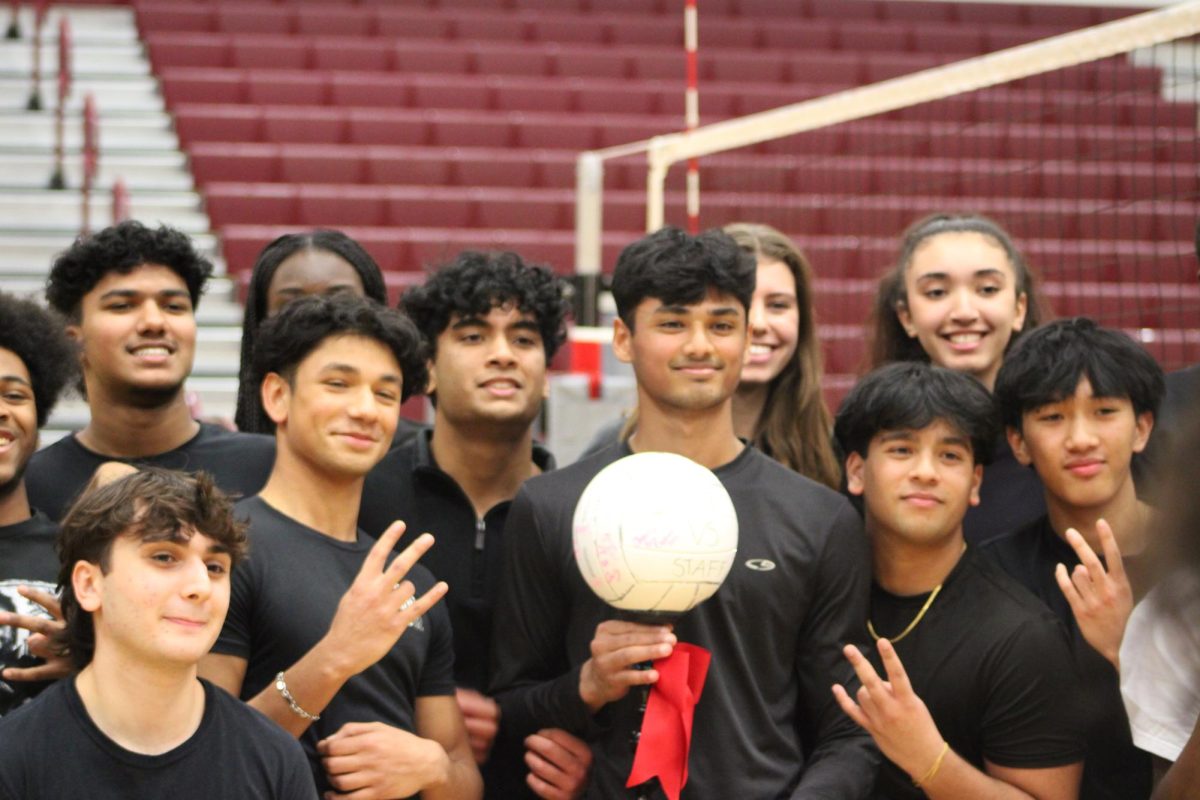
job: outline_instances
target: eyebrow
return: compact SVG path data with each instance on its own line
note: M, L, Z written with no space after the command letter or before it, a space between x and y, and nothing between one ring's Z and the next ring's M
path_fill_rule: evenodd
M113 289L103 294L100 299L104 300L112 298L128 298L141 296L145 293L130 289ZM173 289L165 289L152 294L152 296L173 298L176 297L190 297L189 293L185 290Z
M690 313L695 306L685 305L680 304L670 305L665 304L654 310L653 314L658 314L681 315ZM731 305L717 307L707 312L710 316L735 316L739 314L739 308Z
M12 374L14 375L0 375L0 382L7 383L17 383L32 388L29 381L18 375Z
M995 268L976 269L972 274L973 278L997 276L1002 278L1006 278L1005 271ZM929 272L918 275L916 279L919 281L926 280L945 280L949 279L949 274L945 272Z
M338 372L349 373L355 375L361 375L361 370L354 365L337 362L333 362L322 366L318 373ZM390 382L400 383L401 379L400 376L394 373L387 373L379 379Z

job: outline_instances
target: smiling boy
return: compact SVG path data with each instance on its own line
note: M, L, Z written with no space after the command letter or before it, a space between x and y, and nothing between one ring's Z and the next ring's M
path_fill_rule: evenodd
M877 641L887 684L856 647L845 650L863 683L855 702L841 685L833 690L845 712L871 734L888 760L879 773L876 798L1036 797L1074 800L1079 786L1083 746L1068 697L1074 685L1069 669L1045 670L1044 663L1068 664L1070 657L1064 630L1051 613L1019 585L963 541L963 520L968 508L979 503L979 487L997 435L991 399L980 383L961 373L919 362L903 362L877 369L854 386L838 413L835 432L846 457L847 490L863 499L866 528L872 547L875 580L866 627Z
M1141 552L1151 517L1150 507L1138 500L1131 472L1131 458L1145 447L1164 388L1163 371L1148 353L1122 332L1103 328L1085 317L1054 322L1031 333L1009 354L997 378L995 397L1016 459L1036 470L1043 484L1048 514L1028 525L985 544L984 550L1010 574L1045 602L1067 626L1082 674L1081 691L1087 713L1088 753L1081 798L1138 798L1150 795L1150 766L1148 757L1132 745L1128 720L1120 698L1116 661L1131 600L1125 586L1124 612L1116 615L1116 623L1098 626L1089 615L1075 613L1072 601L1124 579L1119 553L1133 557ZM1108 554L1107 571L1089 551ZM1113 587L1114 604L1120 600L1120 592Z
M109 461L209 472L223 491L243 495L255 493L264 483L275 453L270 438L236 433L193 420L184 397L184 383L193 368L197 331L195 310L213 266L195 250L186 235L170 228L150 229L135 221L126 221L80 239L56 259L47 282L48 304L68 320L67 333L78 343L83 386L91 415L87 427L38 452L31 460L26 480L31 504L55 520L61 517L100 464Z
M61 638L79 672L0 721L0 798L50 800L67 797L152 799L234 797L314 800L316 795L299 746L267 719L206 681L197 680L197 665L219 633L230 599L230 574L246 549L244 527L234 520L230 503L206 477L149 469L89 491L63 522L60 536L62 604L67 624ZM52 752L67 754L65 758L47 757Z
M237 511L249 520L253 557L235 579L229 618L201 673L253 705L301 740L321 792L392 798L421 794L426 800L478 798L482 787L454 695L451 633L445 607L436 605L448 589L415 561L433 542L424 535L387 563L404 526L395 523L376 540L356 525L364 478L390 448L403 399L423 388L426 378L425 353L418 331L403 314L350 294L297 299L262 325L253 362L263 410L275 429L278 457L263 492L238 504Z

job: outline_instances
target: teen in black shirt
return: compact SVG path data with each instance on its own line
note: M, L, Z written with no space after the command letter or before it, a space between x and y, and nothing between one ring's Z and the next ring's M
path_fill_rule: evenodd
M840 686L834 690L845 712L870 732L887 758L875 792L878 798L958 798L1023 793L1044 799L1075 800L1082 769L1083 744L1072 698L1075 684L1065 632L1052 614L1029 593L963 541L965 509L979 503L979 489L996 433L991 399L982 385L963 374L917 362L888 365L864 377L844 401L834 430L847 455L848 491L863 498L867 532L873 548L875 581L867 627L879 644L871 666L855 647L846 648L865 686L855 702Z
M1045 488L1047 515L987 544L985 552L1050 607L1068 628L1081 676L1083 706L1087 713L1088 754L1080 797L1137 800L1150 794L1150 757L1133 746L1127 717L1119 692L1117 661L1122 635L1133 604L1133 591L1117 563L1123 555L1136 559L1153 524L1150 507L1137 499L1130 460L1145 447L1164 389L1162 370L1150 355L1121 332L1098 327L1092 320L1078 318L1054 322L1032 333L1009 355L997 378L996 399L1016 458L1036 469ZM1103 606L1086 612L1078 594L1081 585L1088 596L1110 598ZM1112 554L1106 569L1091 553ZM1081 566L1081 553L1093 563L1094 569Z

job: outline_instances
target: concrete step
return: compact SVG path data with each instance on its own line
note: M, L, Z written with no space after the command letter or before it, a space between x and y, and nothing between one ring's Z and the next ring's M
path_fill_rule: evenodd
M69 17L71 26L73 42L77 44L136 42L138 38L134 12L127 7L72 6L68 4L56 5L49 7L42 35L43 44L55 49L57 43L60 17ZM32 42L34 26L34 12L30 3L24 3L18 15L21 37L19 41ZM6 31L11 14L6 7L0 16Z
M148 77L151 73L141 44L121 42L86 44L75 42L72 48L72 74L77 77L92 78L103 78ZM34 53L30 42L0 39L0 77L29 79L33 71ZM58 48L55 42L44 46L40 55L41 61L42 77L56 80L58 73ZM7 27L6 21L0 23Z
M8 191L0 193L0 231L76 231L82 228L82 212L79 193L73 190L56 191L44 190ZM149 224L167 224L189 233L203 233L209 231L211 227L207 214L202 211L199 195L193 192L142 192L131 196L130 216ZM111 193L94 191L91 196L91 219L94 227L105 225L111 216Z
M82 76L73 81L66 107L72 109L82 109L85 96L91 93L99 109L126 110L147 110L162 109L163 103L156 80L148 77L113 78ZM0 110L14 111L25 110L31 93L32 85L28 78L0 77ZM53 108L57 102L57 79L44 78L40 83L42 108Z
M157 192L189 192L195 189L193 180L184 154L164 152L144 155L138 154L102 154L94 184L98 189L110 190L117 178L122 178L132 195L142 191ZM0 192L12 189L36 189L45 188L53 171L53 157L49 154L16 154L0 152ZM65 160L64 171L68 188L82 186L82 161L77 155Z
M99 116L99 139L103 153L142 153L160 151L178 152L180 148L169 115L159 110L151 110L119 113L101 108ZM49 153L55 144L53 112L45 111L34 113L9 110L0 112L0 152L21 153ZM64 146L67 153L78 153L81 148L83 136L81 115L74 113L64 119Z

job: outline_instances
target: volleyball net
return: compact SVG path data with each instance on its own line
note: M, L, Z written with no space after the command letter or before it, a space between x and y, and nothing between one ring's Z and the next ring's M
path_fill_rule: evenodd
M1200 141L1197 130L1200 101L1200 0L1191 1L966 60L925 51L878 58L869 53L796 55L790 69L812 79L797 86L798 95L822 84L867 84L822 94L811 100L579 157L577 177L577 272L590 275L611 262L613 231L628 229L628 210L614 202L613 176L645 180L645 230L686 223L685 168L688 159L700 158L700 220L704 229L740 220L772 224L798 241L817 273L816 308L831 381L846 383L861 364L863 329L879 275L893 262L903 229L922 216L934 212L983 213L1010 231L1041 281L1043 301L1053 316L1087 315L1133 334L1168 370L1200 361L1200 303L1195 236L1200 215Z

